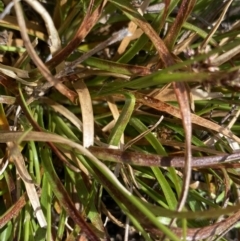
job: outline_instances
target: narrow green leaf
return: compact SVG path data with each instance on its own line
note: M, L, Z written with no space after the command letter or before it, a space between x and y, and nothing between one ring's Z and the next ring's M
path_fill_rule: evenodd
M120 142L121 137L124 133L124 131L131 117L132 113L134 109L135 103L135 96L130 93L126 92L124 93L123 93L126 98L125 104L116 123L113 128L108 139L110 141L108 141L110 145L118 146Z

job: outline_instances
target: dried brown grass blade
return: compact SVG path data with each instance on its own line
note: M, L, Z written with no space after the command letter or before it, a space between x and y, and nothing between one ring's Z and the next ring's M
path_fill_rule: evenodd
M7 145L9 153L9 160L13 162L14 163L19 174L25 185L26 190L28 195L28 197L35 213L37 219L39 223L40 227L46 227L47 223L44 215L42 211L40 203L36 189L32 179L27 170L25 166L24 160L22 155L16 143L14 142L7 142Z
M175 107L156 99L142 94L140 93L136 93L134 94L138 102L145 105L164 112L181 119L182 118L179 109ZM198 116L194 114L191 114L191 119L192 123L196 124L205 128L216 131L217 133L221 133L226 136L240 143L240 139L229 130L210 121Z
M177 156L173 157L160 156L155 154L149 154L133 152L123 151L114 149L110 149L99 147L90 147L89 150L98 158L105 161L110 161L139 166L155 166L183 168L185 164L185 160L184 157ZM219 154L216 156L192 157L191 167L198 168L205 168L210 166L213 168L217 168L225 166L223 165L229 166L235 164L240 164L238 163L231 163L229 162L237 161L240 157L240 153L235 153L233 154Z
M45 28L36 23L34 23L30 21L29 21L26 23L27 29L28 34L38 38L44 41L47 41L47 36ZM4 17L4 20L0 20L1 26L10 29L16 29L20 31L17 20L15 16L10 16L8 15Z
M173 24L169 30L165 39L164 40L165 43L168 48L168 49L172 49L174 45L180 31L183 24L184 23L191 12L196 2L196 0L183 0L179 9L178 14Z
M23 0L26 2L41 16L45 23L46 28L48 33L48 39L50 47L50 50L52 54L56 53L61 47L61 42L57 29L56 29L51 17L47 11L42 5L41 3L35 0Z
M19 26L21 30L21 35L23 40L25 44L25 46L31 58L38 68L43 76L53 85L54 85L57 90L65 96L71 101L74 102L75 100L75 93L69 89L55 78L54 78L49 70L36 53L31 43L28 35L26 30L26 26L21 7L18 1L19 0L14 0L15 8Z
M25 206L28 199L28 197L26 193L24 193L13 206L8 209L2 216L1 214L0 221L0 228L4 227L6 224L10 222L10 220L17 216L20 212L24 206Z
M157 155L123 151L114 149L110 149L98 147L90 147L88 150L94 155L98 158L108 161L117 162L141 166L163 166L184 167L185 162L183 157L164 157ZM32 131L23 136L24 132L1 131L0 139L0 143L12 142L17 139L21 138L23 135L22 141L34 141L45 142L50 141L56 143L63 144L62 148L68 150L72 148L77 150L85 156L87 150L80 145L70 140L60 136L56 134L41 132ZM199 168L211 166L217 166L220 164L227 164L233 161L239 160L240 156L240 153L235 153L231 154L219 154L215 156L197 157L192 157L192 167L197 167Z
M79 99L81 108L83 124L83 145L84 147L88 147L94 144L94 120L92 104L91 97L87 87L83 81L84 80L80 80L76 82L73 85L75 89L78 94Z
M131 39L130 35L128 38L128 36L124 38L119 46L117 51L117 55L120 56L124 53L131 40ZM135 33L137 29L137 25L132 21L128 24L128 30L133 36L134 34ZM142 4L140 8L138 10L140 14L144 13L148 6L150 2L149 0L145 0Z
M91 15L91 12L94 4L94 0L90 0L88 7L87 12L76 34L73 39L69 42L67 46L61 50L49 61L46 64L50 69L56 66L61 62L75 50L86 36L91 30L92 28L97 22L102 13L104 7L107 1L103 1L94 11Z
M48 33L48 42L50 49L51 54L52 56L58 51L61 49L61 41L56 28L53 22L53 20L49 13L48 12L42 5L41 3L35 0L23 0L25 1L41 16L45 23L46 28ZM63 62L59 64L56 68L57 73L61 71L64 67L65 66L65 62L63 60Z
M36 215L36 217L39 223L40 227L46 227L47 223L44 215L41 208L37 192L34 185L33 181L25 166L24 158L23 157L20 151L16 142L16 140L20 140L26 133L22 133L24 134L18 138L12 141L5 141L6 144L8 149L8 157L9 161L13 162L19 174L25 185L26 190L28 195L28 197ZM7 119L3 110L2 109L2 113L0 121L0 129L3 130L9 130L9 125Z
M160 25L158 29L158 31L159 33L162 28L163 28L164 24L166 21L167 15L168 17L169 8L171 0L164 0L165 5L163 14Z
M231 1L226 1L225 5L222 12L221 13L221 14L214 26L211 30L210 32L203 42L202 41L201 48L204 49L206 47L209 41L214 34L217 30L220 25L224 19L225 16L229 8L233 1L234 0L229 0Z
M182 189L177 209L179 211L181 211L184 206L187 199L188 192L191 179L192 154L191 143L192 131L192 127L190 111L189 104L189 96L186 88L185 83L178 83L174 82L173 84L176 96L178 100L178 102L181 108L180 107L181 118L182 116L183 125L185 133L185 158L184 177Z

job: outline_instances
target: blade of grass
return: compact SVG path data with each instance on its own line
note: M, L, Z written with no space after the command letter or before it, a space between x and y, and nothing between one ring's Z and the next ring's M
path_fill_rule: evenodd
M84 147L88 147L94 144L94 119L93 112L92 103L89 91L83 80L80 80L73 84L73 85L78 95L79 100L82 114L83 126L83 143Z
M28 35L26 31L26 26L25 21L23 16L23 12L21 8L20 3L16 0L14 0L16 13L18 21L19 26L20 26L22 38L25 44L27 50L31 58L41 72L41 73L48 82L54 85L57 90L65 96L71 101L74 102L75 100L75 93L69 89L55 78L54 78L49 70L36 53L31 43Z
M101 219L101 215L99 215L97 208L96 210L95 201L95 195L94 195L96 191L92 189L92 195L89 189L85 184L83 179L82 176L71 171L70 169L66 168L67 173L70 177L73 183L76 187L76 190L81 203L85 208L86 215L87 215L91 222L94 226L99 232L99 237L100 235L100 231L103 239L105 233L103 224Z
M174 210L177 206L177 201L175 195L172 190L168 182L165 178L160 169L155 167L153 167L151 168L157 180L163 191L166 198L166 200L169 206L169 209ZM152 133L148 133L145 137L154 148L158 154L163 155L167 155L164 149L161 145L159 141L157 139ZM147 130L147 128L139 119L135 118L131 118L130 123L131 125L141 133Z
M182 210L186 202L190 184L191 178L192 155L191 143L192 135L192 129L191 116L189 102L189 93L187 93L187 89L184 83L175 83L174 81L173 85L178 102L180 107L180 111L184 128L185 136L185 162L184 173L184 177L181 194L179 200L177 207L178 211Z
M126 99L125 104L116 123L109 136L109 141L107 142L111 145L118 146L122 135L123 135L125 129L131 117L132 113L134 109L135 103L135 96L130 93L124 92L126 93L123 93Z
M54 142L60 142L74 149L79 151L80 153L84 153L84 155L90 158L94 161L98 161L96 163L100 169L101 169L113 178L114 182L117 182L117 187L121 187L122 192L126 194L126 190L122 186L116 178L112 173L113 172L109 172L108 168L105 169L105 166L94 157L93 155L80 145L68 139L59 136L54 134L53 134L34 132L27 134L30 135L25 137L25 140L30 140L27 138L31 137L31 141L34 137L35 140L46 142L46 139L51 141ZM207 210L203 216L196 212L188 216L183 215L182 216L180 212L172 211L161 210L162 214L163 214L167 212L171 213L172 212L172 216L176 215L176 217L189 218L195 218L200 216L203 217L214 217L219 215L217 214L226 214L233 211L238 210L238 205L237 205L233 207L229 207L225 209L219 209L215 214L213 213L217 211L215 210L211 211L213 212L208 211ZM4 140L9 139L10 134L14 134L11 139L16 138L21 135L21 132L17 134L16 132L12 133L8 133L8 134L4 136ZM233 154L231 155L235 155L237 154ZM203 214L203 212L199 212L201 213ZM156 209L157 211L157 206Z
M175 62L172 57L165 45L164 43L153 29L150 24L146 22L145 18L142 17L136 10L132 8L130 4L126 1L125 0L120 2L113 0L109 1L113 4L122 11L123 11L126 16L143 30L143 32L147 35L154 45L157 50L160 57L166 66L170 66L171 65Z
M213 28L211 30L207 37L201 44L201 48L204 49L207 45L209 41L209 40L214 34L215 33L222 22L229 8L233 1L234 0L231 0L226 2L223 10L219 18L216 23L215 23Z
M173 24L170 28L164 40L168 49L172 50L173 47L176 40L181 29L183 24L191 12L196 2L196 0L183 0L179 9L178 12L177 16Z
M72 40L69 42L67 46L56 54L51 60L46 63L47 67L51 69L56 66L61 62L75 50L97 22L102 13L104 7L107 1L103 1L99 2L92 14L91 13L93 7L94 1L92 0L89 3L87 12L81 24Z
M0 216L0 228L4 227L8 222L10 225L10 221L19 214L24 206L25 206L28 199L28 197L26 193L24 193L12 207L7 210L4 214Z
M63 185L59 179L55 171L53 166L52 161L50 158L51 154L47 147L42 146L40 155L42 156L43 164L45 172L45 174L54 193L65 210L68 214L81 229L87 236L91 241L98 241L99 239L77 210L76 209L70 198Z
M165 166L184 167L184 157L171 157L155 155L151 154L137 153L104 148L94 147L90 147L89 150L100 159L115 162L120 162L134 165L145 166ZM236 161L240 158L240 153L235 153L233 154L226 154L214 156L198 157L193 157L193 167L205 167L215 165L221 163L225 163L229 162ZM64 148L69 151L69 147L64 144L68 143L74 150L75 146L69 139L67 139L58 135L45 132L35 132L33 131L24 136L23 141L35 141L46 142L50 140L56 143L62 143L61 148ZM0 143L6 143L6 141L13 141L17 139L22 136L23 132L15 132L5 131L1 132L0 139ZM152 145L156 146L156 144L152 144Z
M52 107L56 112L61 114L62 115L67 119L75 126L81 131L82 131L82 123L76 115L75 115L65 107L62 105L61 105L58 103L47 97L42 97L38 100L40 100L42 104L43 103L48 105Z
M181 118L180 110L175 107L156 99L139 93L135 93L135 96L138 102L145 105L161 111L166 112L178 118ZM192 123L202 126L205 128L210 128L208 129L214 130L219 133L219 132L228 137L231 138L239 143L240 143L240 139L230 131L212 122L193 114L191 114L191 119Z
M123 74L128 75L133 75L144 76L150 74L151 72L149 68L142 66L131 65L118 63L111 61L97 58L93 57L90 57L84 61L85 64L104 70L115 73Z
M33 0L23 0L25 1L41 16L45 23L46 28L48 33L48 39L50 42L50 46L51 54L53 54L61 48L61 41L59 37L57 29L56 29L51 17L47 10L44 8L40 2Z
M89 150L97 157L102 160L122 163L139 166L146 166L179 167L184 167L185 163L184 157L169 157L162 155L149 154L134 152L123 151L98 147L90 147ZM236 153L232 154L224 154L213 156L196 157L192 157L192 167L199 168L205 168L209 166L219 168L219 163L226 164L229 162L237 161L240 157L240 154Z
M45 218L42 211L37 193L33 182L32 179L27 170L24 161L24 159L16 143L17 142L7 142L7 144L9 152L9 160L13 162L14 163L19 174L25 185L26 190L28 194L29 199L32 205L33 209L36 214L36 216L41 227L46 227L47 225Z

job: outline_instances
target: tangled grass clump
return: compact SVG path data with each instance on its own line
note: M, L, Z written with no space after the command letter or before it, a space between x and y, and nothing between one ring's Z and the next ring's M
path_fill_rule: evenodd
M126 240L227 240L231 229L237 240L240 214L239 207L239 142L239 95L240 91L239 68L239 19L236 13L240 6L238 1L178 0L129 1L105 0L58 1L44 2L30 0L9 2L4 0L1 4L0 25L0 92L1 162L0 179L1 193L0 240L116 240L120 238Z

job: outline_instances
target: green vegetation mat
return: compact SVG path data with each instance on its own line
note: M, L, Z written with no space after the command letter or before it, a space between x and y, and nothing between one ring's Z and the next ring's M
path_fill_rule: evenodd
M2 0L0 4L0 178L0 241L50 241L145 240L149 241L166 240L205 240L209 241L239 239L240 199L240 163L240 124L239 120L240 92L239 62L240 50L240 2L236 0L219 1L203 0L133 0L61 0L57 1L17 0L10 1Z

